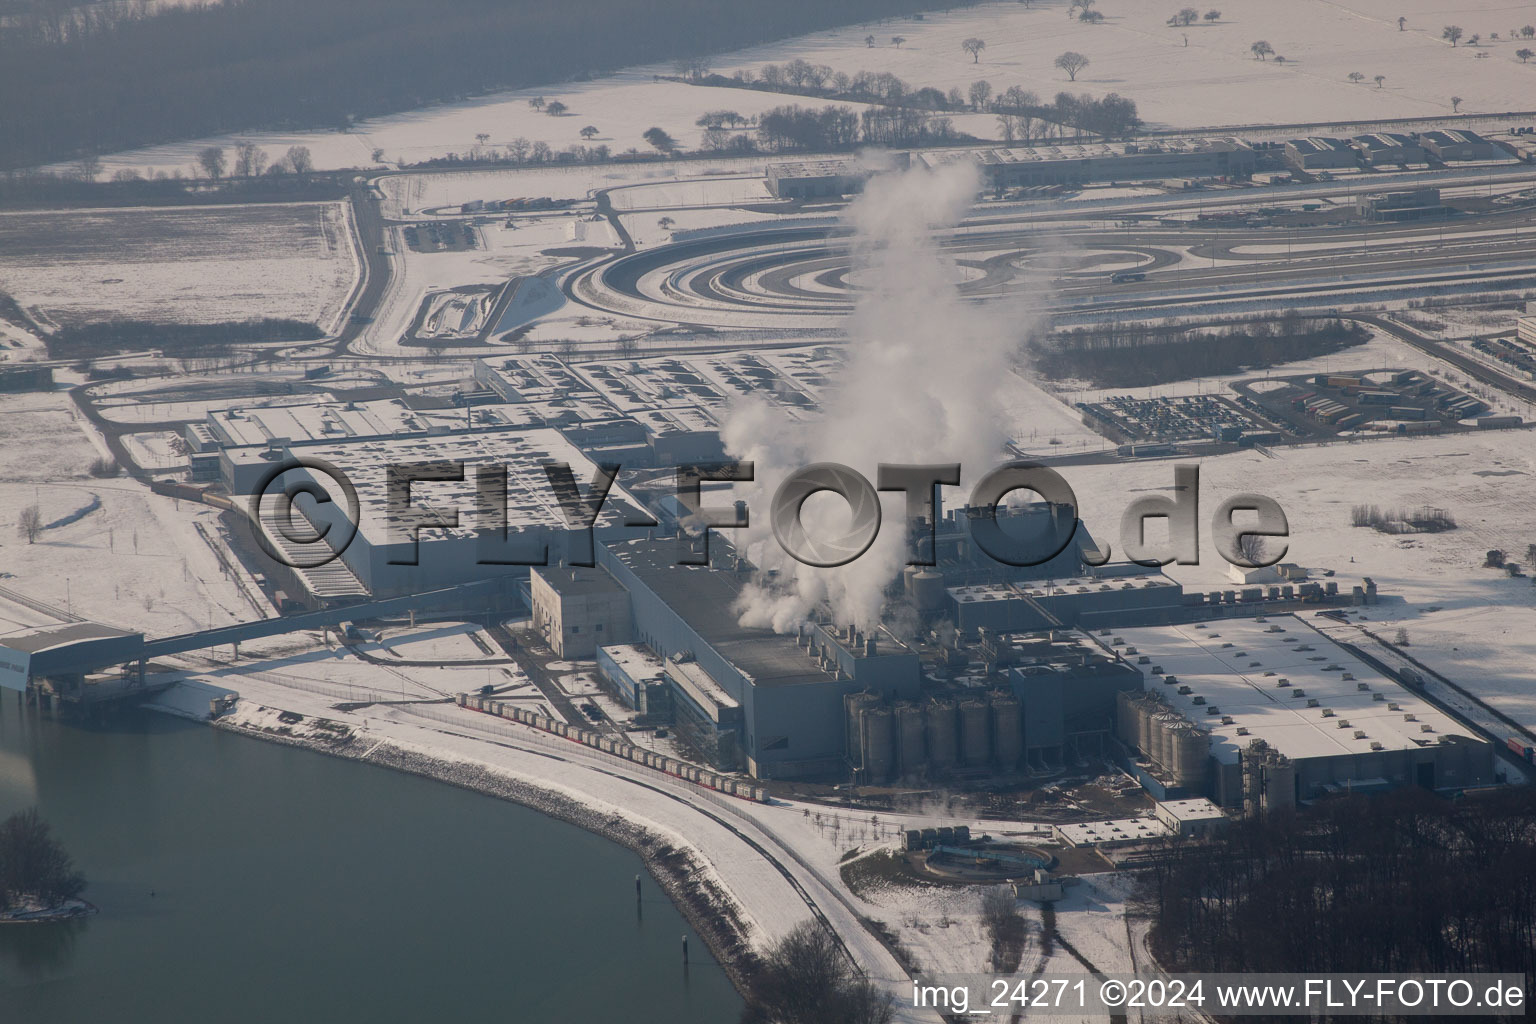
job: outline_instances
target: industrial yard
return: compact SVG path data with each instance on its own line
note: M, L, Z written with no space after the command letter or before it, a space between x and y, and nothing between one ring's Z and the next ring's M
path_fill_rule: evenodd
M7 208L0 215L0 481L0 711L102 724L140 707L360 763L377 763L528 805L631 847L740 991L768 953L810 921L909 1024L941 1019L902 1000L914 977L1172 971L1138 885L1223 840L1365 801L1495 802L1536 782L1535 634L1536 152L1516 36L1442 46L1430 9L1309 3L1306 19L1251 2L1180 27L1146 3L1103 4L1103 25L1060 3L977 5L715 55L711 78L648 66L559 85L568 119L529 89L357 122L340 132L250 132L243 142L309 144L319 170L280 201L251 199L235 176L186 179L176 202ZM744 76L786 57L899 71L937 92L972 82L1135 94L1144 120L1125 133L1058 123L1033 140L984 98L952 110L955 135L879 151L694 148L700 114L737 114L711 130L748 137L775 104L841 102L806 85L787 98ZM590 119L603 159L502 159L503 133L577 132ZM102 156L106 172L189 162L208 139ZM1069 43L1093 51L1081 81L1034 67ZM624 156L645 129L670 131L675 146ZM1052 478L992 491L1020 463Z

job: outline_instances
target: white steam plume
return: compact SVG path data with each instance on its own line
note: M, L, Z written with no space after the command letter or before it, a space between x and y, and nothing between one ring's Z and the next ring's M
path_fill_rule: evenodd
M923 168L875 176L845 214L853 230L851 285L857 290L844 363L824 395L819 417L796 422L767 402L749 399L733 409L722 435L731 456L756 462L756 480L742 491L753 512L746 538L748 555L762 570L778 570L777 581L747 586L738 608L744 624L789 631L823 601L829 602L837 621L868 629L879 622L886 591L906 562L903 495L882 494L884 517L879 536L870 550L848 565L826 569L804 566L782 550L772 535L768 514L774 489L790 472L815 462L842 462L875 483L878 463L961 463L961 487L946 489L949 504L1000 462L1011 421L1002 395L1032 316L1025 301L983 304L960 297L961 269L941 251L935 231L959 224L982 185L975 165L964 161L933 171ZM845 503L835 495L817 495L804 505L804 521L811 536L841 533L848 520Z

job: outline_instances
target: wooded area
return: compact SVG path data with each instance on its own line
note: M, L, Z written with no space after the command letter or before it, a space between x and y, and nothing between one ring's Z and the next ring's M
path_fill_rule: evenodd
M1519 786L1451 801L1412 787L1384 796L1333 798L1301 814L1238 822L1206 842L1172 842L1143 877L1139 908L1154 920L1151 942L1160 963L1169 969L1202 972L1536 972L1536 794Z
M162 142L257 128L346 126L355 120L507 88L590 76L638 63L717 53L782 37L918 11L931 5L920 0L782 0L773 4L700 0L658 0L642 5L620 0L570 0L554 5L525 0L241 0L166 8L155 14L135 4L76 7L34 0L9 17L0 47L0 170Z
M1030 344L1035 368L1049 380L1083 380L1095 387L1132 388L1227 374L1326 355L1368 341L1371 333L1361 325L1334 319L1323 321L1288 316L1275 321L1265 321L1217 330L1203 330L1173 325L1152 328L1111 325L1075 330Z

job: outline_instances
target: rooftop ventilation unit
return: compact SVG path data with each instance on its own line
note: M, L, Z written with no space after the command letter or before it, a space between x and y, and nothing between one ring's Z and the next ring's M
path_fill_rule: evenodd
M1249 729L1246 727L1238 727L1235 733L1239 736L1245 736L1249 735Z
M1355 730L1353 735L1355 739L1367 739L1367 734L1362 730Z
M1369 748L1373 751L1380 751L1384 749L1384 745L1379 741L1372 741Z
M1421 733L1433 733L1434 729L1433 725L1424 722L1420 727Z

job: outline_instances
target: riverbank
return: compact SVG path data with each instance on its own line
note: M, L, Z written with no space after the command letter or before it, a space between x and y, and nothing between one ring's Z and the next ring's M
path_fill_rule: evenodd
M737 911L737 903L715 880L693 852L668 841L666 837L618 814L605 814L572 798L481 765L436 757L383 740L364 742L348 727L335 722L313 723L291 713L279 713L281 719L298 718L276 726L228 718L211 721L215 728L279 744L293 746L344 759L365 762L430 779L517 804L588 831L628 849L639 856L652 878L699 936L738 992L745 995L746 983L758 962L750 938L750 928Z
M33 924L54 922L74 919L93 915L99 912L99 908L87 901L75 898L53 907L40 907L32 905L0 912L0 924Z

